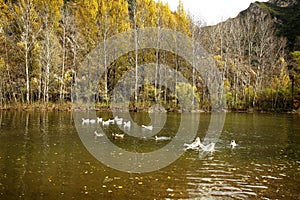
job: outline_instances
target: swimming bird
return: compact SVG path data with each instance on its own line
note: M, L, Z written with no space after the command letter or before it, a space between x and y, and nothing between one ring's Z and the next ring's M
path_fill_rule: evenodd
M96 123L96 120L95 119L91 119L89 120L91 124L92 124Z
M161 136L157 137L159 136L155 136L155 140L157 141L170 140L171 138L172 137Z
M109 123L114 124L115 123L114 119L110 119L106 121Z
M202 159L209 154L212 154L215 150L215 143L211 143L207 145L206 146L202 144L201 147L200 145L202 151L199 151L199 158Z
M82 124L89 124L91 122L89 121L91 120L87 119L82 118Z
M118 125L122 125L123 121L123 119L122 119L118 118L120 119L115 120L116 124Z
M113 139L123 139L124 138L124 134L112 133Z
M131 126L131 121L127 121L129 122L124 122L124 128L130 128Z
M98 117L97 118L97 123L99 123L103 121L103 119Z
M109 121L102 121L102 125L104 126L108 126L110 124Z
M215 143L211 143L207 145L206 146L202 144L201 146L200 146L202 150L207 152L211 152L215 151Z
M230 144L230 146L233 150L237 145L235 141L236 140L232 140Z
M97 133L97 131L94 132L95 138L100 137L102 137L105 136L101 133Z
M114 119L116 121L123 121L123 118L119 118L117 115Z
M189 149L195 149L193 150L198 149L200 148L198 147L203 147L203 143L202 145L199 137L197 137L194 142L193 142L190 144L185 143L184 145L187 151Z
M117 125L122 125L122 120L118 120L116 121Z
M151 124L150 126L142 125L142 128L149 130L152 130L153 128L153 126Z

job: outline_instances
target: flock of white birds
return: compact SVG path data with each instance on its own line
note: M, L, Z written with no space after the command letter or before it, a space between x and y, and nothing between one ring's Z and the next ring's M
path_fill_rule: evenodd
M115 118L106 120L106 121L102 118L98 117L95 119L82 118L82 125L97 124L101 124L103 127L108 126L114 124L116 124L123 127L124 129L129 130L131 127L131 121L125 121L124 119L117 116ZM156 141L171 140L171 137L161 136L155 136L154 138ZM113 140L114 139L123 139L125 135L125 134L112 133ZM151 125L141 125L142 129L146 130L151 131L153 130L153 126ZM105 135L103 133L99 133L96 131L94 131L94 134L95 138L102 137Z
M122 118L119 118L117 115L115 118L106 120L106 121L101 118L97 117L97 119L88 119L82 118L82 125L93 124L102 124L102 126L108 126L112 124L116 124L120 126L123 126L123 128L129 130L131 127L131 121L126 121ZM206 145L204 145L201 141L199 137L197 137L193 142L189 144L185 143L184 146L185 150L190 150L188 149L195 150L201 150L205 152L214 152L215 150L215 143L213 142ZM161 136L156 136L155 134L154 138L156 141L171 140L171 137ZM125 135L125 134L112 133L113 140L114 139L123 139ZM150 125L142 125L141 127L146 130L152 131L154 126ZM235 140L231 140L230 144L230 148L233 149L237 146L237 144ZM98 133L96 130L94 133L95 138L99 137L103 137L105 135L102 133Z

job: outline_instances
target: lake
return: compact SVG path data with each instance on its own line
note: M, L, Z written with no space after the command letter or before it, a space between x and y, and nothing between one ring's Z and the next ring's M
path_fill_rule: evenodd
M83 124L75 119L71 112L24 112L2 111L0 115L0 199L300 199L300 116L291 114L263 114L227 113L224 126L216 144L215 151L204 156L199 156L201 152L196 150L189 150L185 151L173 161L160 168L159 164L171 159L173 148L183 149L183 146L169 145L175 139L183 118L193 124L196 115L200 115L199 127L196 131L196 135L200 137L201 141L205 138L211 118L210 114L167 114L157 115L157 119L152 119L147 113L131 113L130 115L136 124L132 129L140 130L142 137L125 134L124 138L114 138L112 134L121 134L125 131L114 124L105 126L94 124ZM143 173L128 173L121 170L135 163L131 158L127 160L126 154L105 148L106 144L112 144L120 149L140 155L145 155L150 152L158 151L167 147L166 154L162 153L155 160L156 170ZM158 135L172 138L168 140L156 141L152 131L140 129L141 124L149 125L151 119L162 123ZM105 153L99 151L99 156L106 156L107 160L119 158L115 163L116 167L108 167L107 161L101 162L92 155L91 150L100 147ZM112 118L111 113L96 113L104 119ZM232 150L229 144L232 139L236 140L238 146ZM93 135L94 131L105 134L101 138ZM154 164L145 159L145 163L151 168ZM81 134L85 134L86 141L83 141ZM92 149L86 148L85 142L89 144ZM85 133L77 133L80 128Z

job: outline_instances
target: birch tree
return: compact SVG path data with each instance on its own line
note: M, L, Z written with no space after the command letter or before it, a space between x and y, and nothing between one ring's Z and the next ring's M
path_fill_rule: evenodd
M18 40L18 45L23 56L25 71L25 78L26 98L26 102L29 103L30 101L30 72L31 74L30 68L32 67L31 63L33 54L32 53L37 43L37 38L40 31L40 24L38 16L35 7L35 2L32 0L19 0L18 2L10 4L10 8L13 16L16 27L20 32L20 36L17 36Z

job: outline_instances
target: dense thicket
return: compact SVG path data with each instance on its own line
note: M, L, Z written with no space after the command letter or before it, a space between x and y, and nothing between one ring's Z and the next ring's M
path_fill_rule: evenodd
M67 1L59 0L22 0L10 1L0 0L0 107L4 108L10 105L21 103L21 104L59 102L71 101L71 95L77 70L85 56L99 44L114 35L132 29L148 27L162 27L171 29L181 32L202 43L213 57L224 78L224 91L229 109L239 109L290 110L299 106L298 96L300 92L299 78L300 54L297 50L290 55L286 50L286 39L278 35L271 16L261 11L254 6L252 12L247 12L238 17L212 27L204 27L201 20L187 14L180 0L176 13L171 11L167 4L150 0L74 0ZM196 96L202 109L210 109L210 104L208 91L202 81L201 74L195 73L192 66L173 53L152 49L148 49L129 53L112 63L105 63L105 72L104 83L100 88L97 101L104 104L110 101L113 87L118 80L127 70L132 69L145 62L156 63L155 73L157 79L154 85L136 86L133 91L136 102L142 102L141 106L158 100L163 101L168 108L177 106L176 95L167 90L159 85L161 79L171 75L160 70L159 65L166 64L181 72L190 80ZM188 86L184 84L175 83L175 90L185 91ZM288 58L294 62L287 63Z

